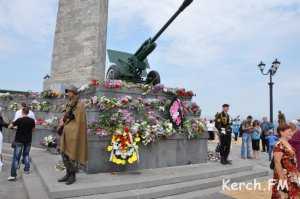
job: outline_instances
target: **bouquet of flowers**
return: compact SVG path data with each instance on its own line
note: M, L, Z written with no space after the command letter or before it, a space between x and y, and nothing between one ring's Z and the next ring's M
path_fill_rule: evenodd
M159 126L157 125L150 125L147 121L146 123L145 121L141 123L140 129L141 133L142 141L145 146L149 144L154 142L155 141L157 137L157 133L159 129Z
M50 118L45 120L45 126L50 127L56 129L58 127L59 123L59 118L57 117L52 117Z
M195 103L194 102L192 103L183 102L183 104L182 102L183 108L185 115L189 113L191 113L195 115L200 115L201 113L200 107Z
M6 93L0 93L0 99L8 100L12 99L12 97L10 93L8 92Z
M132 97L130 96L126 96L124 97L119 100L119 104L123 105L127 105L132 101Z
M46 101L44 101L40 104L41 106L40 107L40 111L47 112L51 111L50 110L50 103Z
M41 93L41 97L44 98L52 99L53 98L57 98L61 96L62 95L58 92L50 90L45 90L47 91L44 91Z
M91 80L89 85L92 86L96 87L100 86L100 81L98 80L92 79L94 80Z
M37 118L35 123L37 124L35 125L45 125L45 123L46 123L44 119L40 118Z
M90 87L90 85L89 84L85 84L81 86L78 90L79 92L83 92L89 89Z
M120 80L108 80L104 82L104 87L108 89L118 89L122 88L122 81Z
M8 106L8 110L15 111L17 111L19 106L18 105L15 101L14 103L13 103Z
M51 135L44 137L41 142L41 145L47 148L56 148L57 146L57 142L56 138Z
M207 128L206 127L205 122L199 119L188 119L190 120L185 120L183 124L183 129L182 129L187 135L189 139L196 138L202 134L202 133L206 131Z
M100 106L100 110L107 110L115 108L119 106L119 101L115 98L110 98L103 96L102 96L99 101L98 106Z
M178 89L176 92L176 95L179 97L193 97L194 95L195 94L191 91L187 91L183 88L180 88L182 89Z
M173 124L169 121L164 121L162 125L164 130L164 135L168 137L169 136L173 135L175 132L174 127L173 129Z
M134 137L131 133L129 128L127 127L122 127L124 128L117 129L115 133L112 137L112 139L111 144L107 147L107 151L111 153L110 157L110 161L118 165L123 165L128 164L126 163L132 164L138 161L139 160L138 145L139 141L140 143L140 138L138 134L137 133Z

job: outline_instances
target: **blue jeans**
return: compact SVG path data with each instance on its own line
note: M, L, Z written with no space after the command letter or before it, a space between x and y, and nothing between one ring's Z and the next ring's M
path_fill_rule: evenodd
M29 156L31 145L31 144L16 143L15 146L13 154L13 157L11 169L11 175L12 177L16 177L17 175L17 170L19 167L21 156L23 156L24 166L25 164L24 170L25 172L29 172L30 168L30 161Z
M269 145L268 149L269 157L269 161L273 160L272 159L272 155L274 147L274 145Z
M252 138L251 134L250 134L246 132L244 132L242 136L242 140L241 153L241 157L244 158L250 158L252 157L251 152L252 142Z

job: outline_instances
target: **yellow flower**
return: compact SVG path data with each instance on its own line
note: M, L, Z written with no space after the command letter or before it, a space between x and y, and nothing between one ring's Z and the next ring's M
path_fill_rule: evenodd
M136 152L134 152L131 158L133 162L137 161L137 156Z
M119 159L116 159L116 164L118 164L118 165L122 163L123 162Z
M140 140L140 137L136 137L135 140L135 142L138 142L136 143L140 142L141 138Z
M110 144L107 148L107 151L110 152L111 152L113 148Z
M126 164L126 161L125 160L121 160L121 164L124 165Z
M117 159L116 158L113 154L112 161L113 162L115 163Z

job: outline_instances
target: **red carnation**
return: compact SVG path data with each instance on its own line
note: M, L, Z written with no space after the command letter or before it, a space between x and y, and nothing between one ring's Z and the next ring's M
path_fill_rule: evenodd
M127 134L129 132L129 128L127 127L125 127L124 130Z

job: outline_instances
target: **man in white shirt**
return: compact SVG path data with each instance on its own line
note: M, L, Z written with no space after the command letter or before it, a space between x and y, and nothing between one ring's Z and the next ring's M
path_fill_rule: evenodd
M15 121L20 118L22 117L22 112L23 108L27 107L27 104L23 102L22 105L21 103L22 108L16 112L14 117L13 121ZM28 116L30 118L31 118L36 121L35 115L30 109Z

